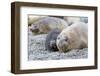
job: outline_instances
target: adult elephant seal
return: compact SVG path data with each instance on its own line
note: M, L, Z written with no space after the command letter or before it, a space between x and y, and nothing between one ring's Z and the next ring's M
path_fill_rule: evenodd
M61 30L57 29L54 29L52 30L48 33L46 38L45 45L46 50L54 51L58 51L58 49L56 43L57 36L61 33Z
M28 25L31 26L31 24L37 21L42 18L47 17L45 16L40 16L28 15Z
M80 17L79 16L73 17L75 16L65 16L64 19L68 24L69 26L73 24L73 23L80 22Z
M77 16L68 16L66 17L65 15L64 19L68 24L69 26L73 24L73 23L80 22L88 23L88 17L84 17L80 16L81 17Z
M66 52L72 49L86 48L88 47L88 25L82 22L77 22L73 24L67 28L66 28L58 35L56 43L57 47L59 50L59 51L64 52Z
M46 34L53 29L57 28L58 29L62 30L66 27L68 26L67 22L64 20L60 18L52 17L45 17L43 18L42 18L35 22L31 25L31 31L35 34Z

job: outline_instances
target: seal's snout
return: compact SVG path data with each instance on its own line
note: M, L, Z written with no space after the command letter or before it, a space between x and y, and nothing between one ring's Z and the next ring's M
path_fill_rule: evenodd
M38 25L32 24L30 28L31 31L35 33L38 33L39 31Z
M53 47L57 46L56 45L56 41L55 40L51 40L50 42L50 46Z
M56 45L56 40L51 40L50 43L50 47L51 47L53 51L58 51L58 49Z
M36 33L40 32L39 31L39 29L38 28L34 26L34 29L33 27L29 29L33 32Z
M36 33L39 32L39 29L31 29L31 31Z

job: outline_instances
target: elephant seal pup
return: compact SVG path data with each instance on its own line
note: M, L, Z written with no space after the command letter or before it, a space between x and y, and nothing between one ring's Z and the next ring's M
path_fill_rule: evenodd
M68 27L63 30L62 31L58 36L57 39L56 43L57 47L59 50L59 51L64 52L66 52L72 49L76 49L87 48L88 46L88 28L87 24L86 24L82 22L78 22L76 23L75 23Z
M48 34L46 38L45 46L46 50L54 51L58 51L58 49L56 45L56 40L58 35L60 34L61 30L57 29L52 29L54 30L51 30Z
M68 24L69 26L73 24L73 23L80 22L88 23L88 17L83 17L79 16L81 17L77 16L66 16L68 17L64 17L64 19Z
M31 31L36 34L46 34L51 30L56 28L62 30L69 25L67 23L65 20L59 18L53 17L45 17L43 18L42 18L35 22L31 25Z

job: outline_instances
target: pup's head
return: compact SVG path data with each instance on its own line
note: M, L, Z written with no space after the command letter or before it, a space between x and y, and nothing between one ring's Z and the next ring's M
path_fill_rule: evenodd
M39 26L35 24L32 24L30 28L30 30L34 33L39 33Z
M61 34L59 35L58 36L56 42L56 44L60 52L65 52L66 50L66 53L69 49L70 40L69 37Z

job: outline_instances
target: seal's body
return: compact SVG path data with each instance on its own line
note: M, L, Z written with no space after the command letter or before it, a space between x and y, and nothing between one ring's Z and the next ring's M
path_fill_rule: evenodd
M67 22L64 20L60 18L52 17L45 17L43 18L42 18L35 22L31 25L31 31L36 34L46 34L52 30L56 28L62 30L68 26Z

